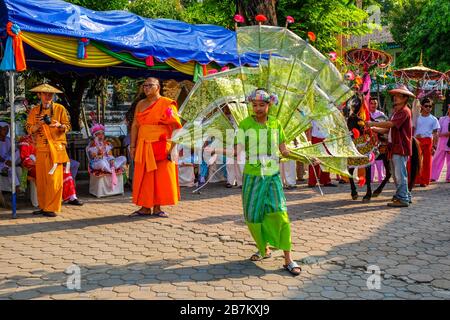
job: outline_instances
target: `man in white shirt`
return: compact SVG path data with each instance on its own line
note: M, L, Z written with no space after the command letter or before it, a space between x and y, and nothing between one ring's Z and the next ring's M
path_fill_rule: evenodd
M438 140L438 131L440 128L439 121L431 113L433 106L433 101L429 98L423 98L421 101L421 115L417 119L414 135L420 143L423 157L422 166L418 176L414 182L422 187L426 187L430 184L431 170L432 158L432 154L436 148Z
M320 184L326 187L336 187L337 185L331 183L330 173L322 171L319 164L314 167L310 165L309 168L308 187L312 188L316 186L317 182L316 176L318 177ZM309 136L312 144L320 143L326 139L328 135L324 130L320 128L316 121L312 120L311 122L312 126Z

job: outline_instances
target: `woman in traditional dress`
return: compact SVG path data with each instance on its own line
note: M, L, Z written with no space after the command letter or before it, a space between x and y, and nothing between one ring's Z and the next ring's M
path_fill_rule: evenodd
M278 150L285 158L290 154L286 146L284 130L277 119L268 115L270 106L278 103L276 95L270 94L264 89L256 89L248 98L248 102L252 103L254 114L241 121L236 139L236 146L233 151L236 155L245 149L246 161L243 174L243 182L242 197L244 216L247 225L258 249L256 253L251 256L250 260L255 261L271 257L269 246L283 250L285 261L284 268L295 276L300 274L301 269L297 263L292 260L291 253L291 232L283 186L280 176ZM209 150L217 153L218 149Z

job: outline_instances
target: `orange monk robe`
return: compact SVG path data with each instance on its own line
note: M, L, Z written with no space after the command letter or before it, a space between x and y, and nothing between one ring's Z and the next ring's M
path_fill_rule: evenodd
M60 212L61 208L63 188L63 176L64 164L69 161L66 150L66 132L70 130L70 118L65 108L61 104L53 103L51 108L43 108L39 105L34 107L29 113L26 126L27 131L31 134L31 127L39 121L39 117L46 114L50 116L52 120L56 120L66 126L65 131L43 124L43 126L38 132L34 134L36 143L36 183L38 200L40 209L50 212ZM49 174L54 165L55 162L57 166L53 174Z
M178 181L178 171L175 163L166 159L162 160L156 160L152 143L171 137L173 129L178 129L182 127L180 120L177 114L177 106L175 101L161 96L155 103L148 107L142 112L137 112L135 116L139 126L134 161L133 192L133 203L141 207L151 208L156 205L175 205L180 199L180 191ZM165 144L165 151L168 152L171 146L171 142L167 141Z

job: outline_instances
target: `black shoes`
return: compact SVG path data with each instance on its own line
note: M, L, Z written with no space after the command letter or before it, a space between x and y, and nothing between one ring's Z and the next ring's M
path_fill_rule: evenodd
M43 211L43 212L42 214L47 217L55 217L57 216L55 212L51 212Z
M79 199L76 199L66 202L71 205L80 206L81 206L85 203L81 202Z
M33 211L32 214L34 215L38 215L43 214L44 211L42 210L35 210L37 211Z
M57 213L45 211L41 209L42 210L33 211L32 214L35 215L42 215L48 217L54 217L58 216L55 214Z
M327 187L336 187L338 186L332 183L327 183L329 184L325 184L322 186Z
M399 200L398 199L394 199L393 201L387 204L387 206L392 207L408 207L409 205L409 203L406 203Z

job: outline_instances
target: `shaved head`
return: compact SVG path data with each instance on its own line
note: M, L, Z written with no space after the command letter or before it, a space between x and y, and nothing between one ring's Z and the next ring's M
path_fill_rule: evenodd
M146 79L144 83L153 83L158 85L159 87L160 85L160 83L158 79L153 77L150 77Z
M142 85L143 91L147 97L152 97L156 96L159 97L160 93L161 86L159 81L158 79L153 77L150 77L146 79Z

